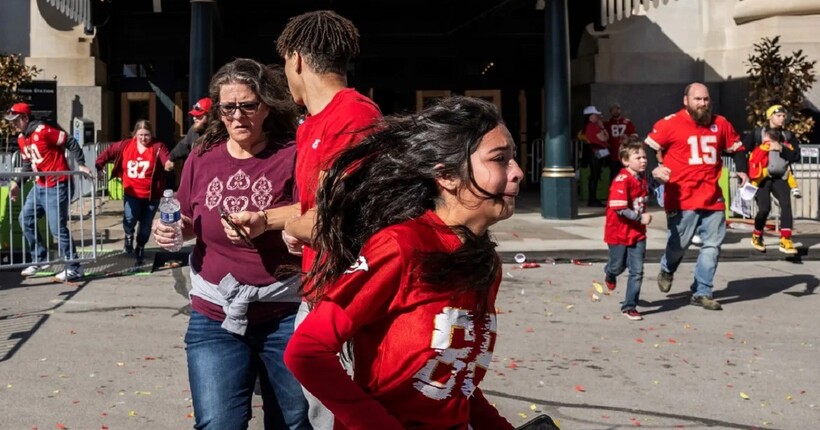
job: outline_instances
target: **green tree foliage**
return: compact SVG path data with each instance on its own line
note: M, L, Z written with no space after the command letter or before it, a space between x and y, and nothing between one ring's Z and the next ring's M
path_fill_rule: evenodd
M754 45L754 53L748 57L748 93L746 109L748 123L753 127L767 124L765 113L768 107L775 104L783 105L788 111L791 117L787 126L797 137L805 140L805 136L810 133L814 125L813 119L804 116L799 112L803 107L805 93L812 87L815 80L814 68L817 61L808 61L801 49L789 55L782 55L780 51L779 36L772 39L764 37L761 42Z
M19 101L16 92L18 87L23 84L29 83L41 70L34 67L25 66L22 62L19 55L9 55L0 53L0 110L5 113L15 101ZM10 124L4 120L0 120L0 135L4 136L12 133Z

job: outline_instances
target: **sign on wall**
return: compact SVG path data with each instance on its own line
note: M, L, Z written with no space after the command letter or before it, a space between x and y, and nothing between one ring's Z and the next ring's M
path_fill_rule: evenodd
M46 119L52 121L56 121L57 115L57 82L52 80L35 80L29 83L19 86L16 91L19 97L25 102L31 105L32 111L32 116L37 119Z

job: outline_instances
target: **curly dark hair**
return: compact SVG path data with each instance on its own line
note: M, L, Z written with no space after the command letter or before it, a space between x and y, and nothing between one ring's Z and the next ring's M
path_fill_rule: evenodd
M269 109L269 113L262 126L270 141L280 141L294 138L297 124L298 107L293 103L282 67L264 65L252 59L238 58L222 66L212 78L209 87L209 96L213 102L212 107L208 113L208 126L198 142L198 154L203 154L228 139L227 129L220 118L218 108L221 87L230 84L243 84L249 87Z
M276 42L276 50L283 59L295 51L304 57L306 62L319 74L329 73L346 74L349 61L359 53L359 32L352 22L333 11L327 10L321 10L302 14L290 19Z
M444 176L460 177L462 189L471 183L473 189L487 198L503 201L503 196L490 193L476 183L470 158L486 134L504 123L496 106L484 100L465 97L451 97L417 114L396 115L384 118L372 128L372 133L359 144L341 153L330 168L317 193L317 216L313 244L318 253L305 283L306 293L311 293L317 302L323 298L327 287L338 278L356 259L364 243L379 230L421 216L426 210L435 209L440 200L437 178ZM455 283L484 295L484 301L500 270L500 263L493 242L487 232L479 236L462 225L454 228L464 241L462 247L451 253L436 253L423 256L421 279L446 288Z

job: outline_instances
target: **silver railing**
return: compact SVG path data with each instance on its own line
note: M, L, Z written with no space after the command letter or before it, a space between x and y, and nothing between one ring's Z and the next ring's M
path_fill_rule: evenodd
M809 219L820 220L820 144L807 144L800 147L801 155L799 163L792 164L791 168L802 196L800 200L791 194L791 205L794 219ZM730 177L728 194L730 201L734 198L738 187L737 181L733 180L736 170L732 157L723 157L724 166L728 169ZM769 217L774 219L779 227L780 206L776 199L772 199L772 208ZM752 216L757 212L756 202L752 200Z
M24 267L29 265L60 264L94 261L97 257L96 212L96 182L93 176L77 171L43 172L22 172L0 171L0 255L0 270ZM34 225L28 233L33 242L45 247L45 259L36 259L32 252L35 245L27 240L22 218L34 215ZM33 183L40 178L50 178L68 176L69 180L61 182L59 186L45 187ZM12 198L10 187L10 179L16 179L23 183L16 198ZM59 195L64 192L69 193L66 210L59 210ZM66 255L65 246L61 246L61 240L69 244L73 244L76 250L75 255ZM66 229L61 232L63 225Z

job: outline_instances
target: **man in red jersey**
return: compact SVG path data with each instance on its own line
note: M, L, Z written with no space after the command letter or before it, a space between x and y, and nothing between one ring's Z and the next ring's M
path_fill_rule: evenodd
M272 209L257 213L243 212L232 215L234 221L254 237L267 230L268 226L286 219L283 235L291 253L302 253L302 271L307 273L314 261L315 253L310 246L315 220L315 196L319 182L337 154L364 138L362 132L372 125L382 114L374 102L347 85L347 71L350 60L359 53L359 34L352 22L332 11L323 10L310 12L291 18L277 40L277 51L285 60L285 73L293 100L308 110L305 119L296 132L297 155L295 177L299 193L299 203L288 207ZM306 391L310 406L309 417L315 430L332 429L334 416ZM297 327L310 310L304 301L296 318ZM238 235L226 226L226 233L231 240L240 241Z
M66 175L37 176L35 184L26 197L20 214L19 221L30 249L33 264L22 271L21 276L31 276L48 267L48 250L42 239L36 232L36 220L46 214L49 228L54 237L58 238L60 254L64 260L74 260L78 257L67 226L68 210L72 192L71 177ZM70 171L64 151L69 150L74 156L80 171L91 175L90 169L86 166L83 152L76 140L61 129L31 118L31 107L25 103L17 103L12 106L4 117L19 132L18 145L23 161L22 171L47 172ZM64 270L56 275L56 280L63 282L83 277L83 270L79 263L68 263ZM10 182L10 196L13 202L18 198L22 179L17 179Z
M611 105L609 110L610 118L604 122L604 126L609 135L609 150L610 156L609 160L610 178L610 184L623 168L622 162L619 157L620 147L623 143L628 141L631 136L637 137L638 135L633 122L622 115L620 104L616 102Z
M658 167L652 171L654 177L665 184L664 201L669 235L658 278L659 289L665 293L671 289L674 275L695 233L701 237L702 243L695 269L694 281L690 288L692 293L691 304L710 310L721 310L721 305L712 298L713 281L717 266L722 242L725 236L725 204L722 191L718 183L722 170L722 152L732 153L743 148L740 138L727 118L711 113L709 92L706 86L700 83L692 83L686 87L683 99L684 108L656 122L652 130L645 140L645 144L657 151ZM746 173L737 173L743 182L749 181Z

